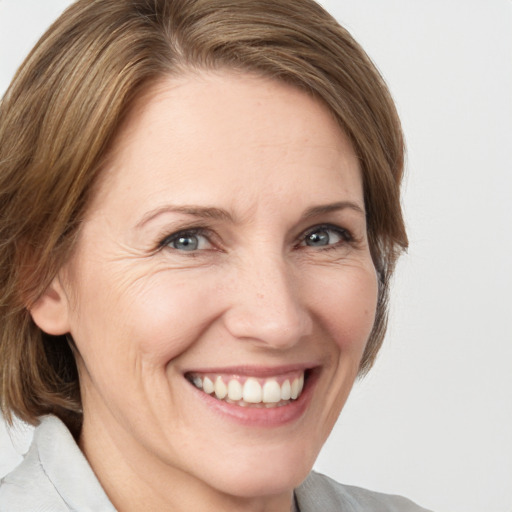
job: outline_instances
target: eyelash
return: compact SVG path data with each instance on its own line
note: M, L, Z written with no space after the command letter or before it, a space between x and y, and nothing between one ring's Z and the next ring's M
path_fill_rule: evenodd
M299 241L295 246L296 248L313 247L306 245L307 238L318 232L324 231L336 233L343 241L323 246L317 246L317 250L325 251L329 250L336 249L341 245L354 242L354 238L348 230L332 224L319 224L301 233ZM173 242L179 239L194 236L204 236L211 244L212 230L206 227L191 227L166 236L158 243L158 250L169 248L178 252L187 252L181 251L175 248L169 247ZM191 250L189 256L192 256L198 252L198 250Z

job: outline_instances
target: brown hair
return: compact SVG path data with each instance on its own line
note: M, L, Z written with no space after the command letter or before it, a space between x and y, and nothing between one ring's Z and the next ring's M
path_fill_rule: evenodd
M134 99L156 79L191 69L227 68L253 72L290 83L316 96L327 105L351 140L362 167L370 249L380 282L376 321L361 364L361 374L369 370L382 343L386 327L388 285L398 254L408 245L400 205L399 189L403 170L404 150L400 123L387 87L369 58L343 27L311 0L78 0L53 24L25 60L0 104L0 407L9 421L13 413L29 423L37 423L37 416L55 413L76 433L80 427L81 409L79 386L72 345L65 337L50 337L35 326L28 309L46 289L72 251L83 215L110 144Z

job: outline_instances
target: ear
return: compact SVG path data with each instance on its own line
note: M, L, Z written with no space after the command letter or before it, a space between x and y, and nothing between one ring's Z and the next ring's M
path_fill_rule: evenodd
M69 314L70 310L68 298L64 290L60 281L59 276L57 276L43 294L31 307L29 311L35 324L42 330L48 334L53 335L64 335L70 331Z

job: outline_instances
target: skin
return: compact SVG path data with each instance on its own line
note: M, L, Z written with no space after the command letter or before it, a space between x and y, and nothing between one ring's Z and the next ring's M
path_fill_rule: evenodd
M70 332L76 342L84 415L80 446L113 503L120 511L203 510L272 511L290 511L293 489L305 479L335 422L352 387L374 320L378 283L368 247L361 174L352 146L324 105L291 86L260 77L218 71L164 79L138 100L120 131L84 221L75 254L31 312L38 326L53 334ZM242 423L211 408L183 375L192 370L237 366L245 376L263 367L267 371L286 365L314 367L317 379L310 387L310 401L299 417L279 425ZM185 235L199 244L196 250L185 251L168 236L198 226L207 231ZM323 233L328 245L307 245L310 232ZM175 211L174 207L195 206L189 212ZM206 215L199 208L215 208Z

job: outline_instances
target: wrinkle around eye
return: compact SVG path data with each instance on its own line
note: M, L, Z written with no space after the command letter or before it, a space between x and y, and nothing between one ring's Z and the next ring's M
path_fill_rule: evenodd
M369 270L374 271L374 265L369 251L357 249L353 247L348 247L344 250L330 250L322 251L318 250L308 251L301 251L297 259L297 266L301 272L313 272L315 268L326 268L337 269L336 272L342 272L353 270L357 271L364 270Z
M110 276L112 282L116 283L117 294L124 294L129 293L134 297L142 298L146 292L155 286L160 286L164 281L163 275L168 274L170 279L169 283L174 283L175 273L182 274L184 279L188 272L199 271L210 271L213 265L204 263L200 264L195 264L195 259L184 261L184 257L170 263L168 257L156 258L146 257L133 259L120 257L115 261L111 261L112 265L104 269Z

